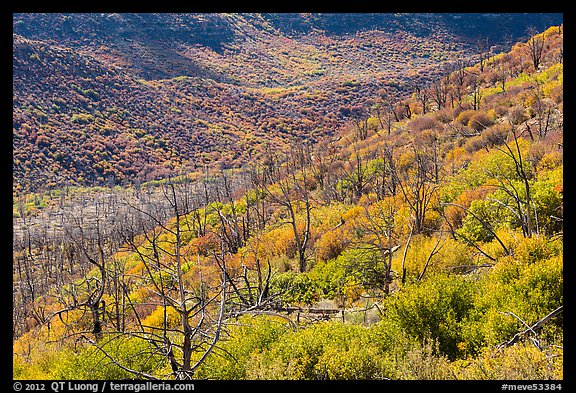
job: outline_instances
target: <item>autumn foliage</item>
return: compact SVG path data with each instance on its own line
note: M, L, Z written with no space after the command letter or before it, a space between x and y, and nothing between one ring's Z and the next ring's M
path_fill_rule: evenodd
M16 191L30 191L40 184L39 168L56 165L63 177L91 179L98 185L111 176L109 187L31 194L15 199L14 290L14 377L20 379L108 379L137 377L151 379L563 379L563 25L551 27L499 54L484 47L469 63L459 62L427 82L412 78L410 94L396 98L380 95L359 76L327 82L321 64L303 60L314 45L310 36L293 40L259 30L258 37L280 53L269 74L257 74L261 57L245 69L225 62L225 56L239 44L226 23L219 41L187 46L184 54L206 60L215 52L210 69L232 67L226 75L248 74L245 84L191 76L155 79L151 75L169 72L157 63L129 63L150 80L139 80L98 61L86 63L84 55L15 35L15 85L18 93L14 113ZM312 37L340 61L347 51L363 57L377 41L409 46L409 52L421 51L420 64L446 53L410 34L395 40L376 31L365 31L336 45L334 36L318 34ZM24 80L24 73L52 83L52 98L41 98ZM276 29L298 29L328 20L278 19ZM71 90L51 74L49 67L68 70ZM284 85L291 77L317 84L315 89ZM55 212L61 212L59 225L47 226ZM235 57L242 65L249 53L238 50ZM533 46L542 44L542 53L536 62ZM23 180L28 170L37 184ZM321 139L322 127L335 127ZM124 178L126 187L111 187ZM247 15L233 20L246 24ZM130 59L119 55L111 63Z

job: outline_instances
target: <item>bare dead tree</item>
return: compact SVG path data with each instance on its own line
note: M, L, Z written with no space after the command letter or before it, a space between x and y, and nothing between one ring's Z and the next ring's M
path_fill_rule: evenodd
M414 217L414 230L416 234L422 233L426 230L425 225L425 220L426 214L431 208L431 202L439 187L439 182L437 181L436 168L440 167L434 164L434 155L429 151L423 150L419 148L412 147L413 159L407 167L401 168L395 165L392 173L399 188Z
M222 183L215 189L216 197L216 203L212 205L220 220L220 229L223 240L227 246L228 250L233 254L237 253L238 249L243 246L245 237L243 232L246 228L245 221L238 210L237 203L233 195L233 191L230 177L226 172L222 171L219 175L219 179Z
M191 379L195 371L213 349L219 339L223 325L226 296L228 289L226 261L223 260L221 283L218 287L208 288L209 284L203 281L200 265L196 264L200 276L196 287L190 287L190 280L185 273L193 264L184 248L187 239L194 234L192 228L186 225L191 213L197 208L192 201L188 182L178 184L169 179L162 187L162 196L171 208L169 215L173 219L167 220L167 214L161 214L148 203L129 202L131 207L138 215L136 222L140 228L132 228L131 234L142 233L144 237L142 241L136 241L136 237L129 235L125 239L131 250L135 252L144 267L148 291L157 299L156 304L163 312L162 327L142 325L141 317L137 316L139 329L128 333L145 339L155 350L169 361L176 379ZM175 311L179 317L178 329L168 328L168 309ZM219 296L221 300L219 306L213 305Z
M339 168L340 177L339 186L349 199L351 204L357 202L361 196L368 192L374 179L376 172L371 170L370 166L370 162L376 159L375 152L363 147L359 143L351 142L351 148L343 160L343 164Z
M395 163L393 157L393 146L385 143L378 153L378 159L374 179L374 188L378 200L382 200L387 196L394 196L397 192L397 180L394 174L395 170Z
M410 227L410 231L404 248L402 260L401 265L402 274L401 277L401 284L405 284L406 280L406 276L407 270L405 265L408 249L412 238L414 227L412 224Z
M546 36L545 32L538 35L535 28L529 28L527 33L531 36L527 42L528 51L535 71L539 71L538 70L543 58L545 45Z
M75 249L74 255L84 261L80 264L90 266L98 272L98 276L86 277L80 283L86 294L86 298L78 303L72 305L68 310L87 307L91 313L92 331L96 340L101 339L106 305L103 299L108 280L107 262L114 250L114 246L111 242L112 238L110 231L114 228L106 225L97 204L93 213L84 211L78 215L78 211L67 213L67 219L63 229L70 243Z
M496 76L497 80L499 83L503 93L507 92L506 91L506 84L508 77L509 71L504 62L500 61L495 67Z
M476 40L475 46L478 53L478 64L480 72L484 72L484 69L488 60L490 56L490 48L489 41L488 37L481 37Z
M457 59L454 65L454 69L452 73L450 78L453 82L454 89L453 90L455 94L458 101L461 101L464 91L467 73L466 68L467 64L464 59Z
M536 231L537 224L534 223L534 215L531 188L530 184L531 178L531 173L527 167L526 162L523 157L519 141L519 133L514 123L509 120L510 128L511 142L508 137L496 136L502 143L494 147L509 158L514 165L514 173L512 176L500 173L492 173L486 169L488 174L498 181L498 189L502 190L511 200L512 204L493 198L492 200L511 211L518 220L522 229L523 235L527 237L532 236ZM520 191L516 183L518 179L522 186Z
M508 347L516 343L525 336L532 333L531 341L539 350L543 350L542 346L537 339L537 331L541 329L544 325L552 320L556 317L563 312L563 306L560 306L550 312L535 323L531 325L527 323L522 319L518 316L512 312L501 312L505 315L510 315L514 317L520 321L526 328L526 329L517 333L510 339L502 343L497 345L497 348L503 348Z
M432 250L429 254L423 268L421 272L418 276L416 280L417 281L421 281L423 278L433 257L442 249L446 242L442 243L441 244L442 238L440 237L439 236Z
M312 180L309 171L311 162L306 150L301 144L293 144L290 151L290 157L284 160L272 154L268 154L267 158L263 164L254 168L252 174L253 183L257 189L265 193L267 198L287 213L287 222L291 227L295 240L300 272L306 272L308 244L311 232L311 190ZM300 229L298 225L297 214L303 209L304 216L304 229Z
M334 174L331 170L333 165L338 159L338 147L331 141L322 141L316 144L307 154L309 154L311 161L310 170L314 181L322 192L323 197L329 202L333 196L329 186L336 180ZM305 149L310 149L307 145Z
M355 225L356 229L360 234L360 247L367 247L376 251L380 256L379 262L383 264L384 270L382 277L379 276L377 267L373 267L371 272L364 272L367 278L376 276L376 282L382 284L384 293L389 294L392 281L392 258L393 254L400 246L396 244L399 240L395 222L396 212L396 206L392 198L387 200L363 205L363 211L362 220L357 221Z
M481 84L479 80L479 75L478 75L474 73L472 74L471 75L471 82L470 87L472 91L473 105L473 109L475 110L479 110L483 94L482 93L482 89Z
M414 87L416 99L420 104L422 108L422 114L426 114L428 110L429 102L430 98L430 94L428 86L423 86L417 83Z
M536 119L538 128L537 129L537 134L539 139L544 139L556 122L556 112L552 100L545 97L542 88L541 83L537 83L536 87L533 91L532 95L533 99L530 108ZM525 124L530 134L532 141L534 138L528 123Z
M353 107L351 111L352 124L354 125L355 134L359 140L365 140L368 136L368 132L369 128L368 125L369 115L368 111L364 108L360 107Z
M450 83L446 76L432 83L431 89L432 91L432 98L436 104L438 110L446 107L448 94L450 87Z
M393 118L394 113L391 99L386 96L384 96L377 102L372 106L371 111L372 115L377 119L381 129L386 130L388 135L390 135L392 130Z

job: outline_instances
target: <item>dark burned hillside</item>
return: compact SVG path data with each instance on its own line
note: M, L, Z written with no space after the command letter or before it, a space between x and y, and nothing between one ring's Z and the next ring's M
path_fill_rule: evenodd
M471 49L479 39L486 39L489 45L508 44L528 36L527 29L532 28L538 31L561 21L560 14L303 14L95 14L14 14L13 32L29 39L43 40L56 45L83 51L107 64L119 66L128 70L134 75L145 79L161 79L183 76L209 77L218 81L245 84L254 81L229 69L220 70L205 63L194 48L202 47L219 55L232 56L244 66L250 62L236 56L241 51L258 55L249 41L260 41L265 46L269 44L268 40L281 39L287 51L303 37L318 34L338 41L355 36L359 32L378 31L391 36L413 36L428 41L440 41L458 45L465 44ZM330 54L330 48L315 42L316 49ZM282 58L283 52L268 52L264 47L263 52ZM290 64L284 64L283 71L292 76ZM307 51L306 56L315 57L315 53ZM299 57L299 52L289 54ZM264 67L259 72L270 71ZM384 57L379 61L390 61ZM270 82L263 82L268 87Z
M432 32L443 30L462 41L472 43L479 38L488 38L492 44L503 42L504 38L527 38L526 28L531 27L539 31L562 20L562 14L517 13L469 13L463 14L447 13L433 14L395 13L349 13L297 14L286 13L242 14L143 14L113 14L96 13L92 14L14 14L14 32L29 38L54 41L73 47L96 47L103 44L117 45L122 41L139 42L150 48L171 43L195 45L199 44L220 52L235 40L249 32L277 29L279 34L297 34L306 35L313 31L322 32L329 36L338 36L354 34L360 31L376 30L392 33L401 31L423 37L429 36Z

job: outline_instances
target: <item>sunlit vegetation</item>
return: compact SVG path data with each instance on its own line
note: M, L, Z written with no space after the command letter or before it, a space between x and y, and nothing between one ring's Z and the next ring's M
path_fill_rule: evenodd
M82 188L31 194L15 198L13 209L18 236L14 239L14 378L19 379L460 379L563 380L563 29L561 25L551 27L499 54L483 52L473 63L456 62L448 72L426 82L414 79L409 97L370 96L370 106L339 104L324 110L345 115L348 121L342 130L318 141L287 139L283 146L263 142L255 148L256 136L271 129L289 134L299 123L273 106L332 101L333 95L292 85L283 70L258 77L278 78L272 83L252 78L250 89L193 77L129 82L144 98L136 104L170 118L182 116L183 123L163 123L160 127L172 127L182 144L171 148L163 133L153 133L120 108L95 87L80 87L75 98L88 106L102 103L101 109L73 114L78 138L97 122L89 140L91 156L146 157L164 168L166 157L179 175L125 187ZM309 61L292 41L280 46L269 33L279 27L262 20L268 49L284 52L275 60L308 78L323 78L330 62L355 62L380 34L366 30L325 55ZM202 150L206 162L230 156L230 167L200 166L192 175L184 171L174 151L198 144L178 124L202 127L204 138L229 135L239 149L255 149L253 160L238 168L228 149ZM57 154L51 134L36 126L49 107L26 103L17 112L19 138L31 138L44 155ZM442 58L447 52L408 33L404 40L385 39L408 48L415 58ZM235 93L245 109L237 111L220 100ZM347 74L339 88L354 89L364 82ZM62 52L51 48L25 61L39 61ZM61 213L55 227L40 218L52 210ZM336 39L319 34L308 38L330 47ZM16 39L23 51L43 45ZM244 127L251 119L262 119L260 128ZM232 42L216 51L222 56L238 43ZM210 94L220 89L227 93L212 102ZM543 49L537 60L532 52L539 42ZM196 117L187 116L193 106L201 106ZM229 23L246 24L245 18L229 18ZM211 58L232 76L229 65ZM103 177L111 167L99 160ZM98 138L103 135L115 135L115 143Z

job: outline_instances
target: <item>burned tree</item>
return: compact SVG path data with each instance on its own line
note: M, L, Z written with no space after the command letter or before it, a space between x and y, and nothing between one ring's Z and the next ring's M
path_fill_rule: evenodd
M296 143L291 146L289 157L283 159L271 152L267 155L263 164L257 166L252 169L252 180L256 190L263 192L272 203L282 208L287 215L286 223L291 226L295 241L300 272L306 271L308 246L311 230L311 191L313 183L310 173L311 160L307 149L300 143ZM304 228L299 228L297 215L302 212L304 216Z
M537 34L537 31L533 28L529 28L528 32L531 36L527 43L529 54L533 66L536 71L538 70L543 58L545 45L546 35L545 33Z
M162 198L168 205L169 211L162 211L151 201L134 200L128 203L136 214L135 227L125 229L126 242L142 263L144 274L143 279L154 305L162 311L162 322L160 326L149 326L143 324L136 305L131 305L138 322L135 329L127 334L146 340L149 344L152 351L165 357L170 364L175 379L191 379L195 371L213 349L219 339L223 324L227 290L228 286L225 262L222 267L221 279L219 284L205 282L202 273L202 266L191 261L191 251L184 247L194 232L187 222L192 219L191 214L197 207L191 198L190 182L186 181L178 183L170 179L162 186ZM177 313L179 322L177 328L170 327L168 316L170 312ZM134 235L142 232L143 238Z

